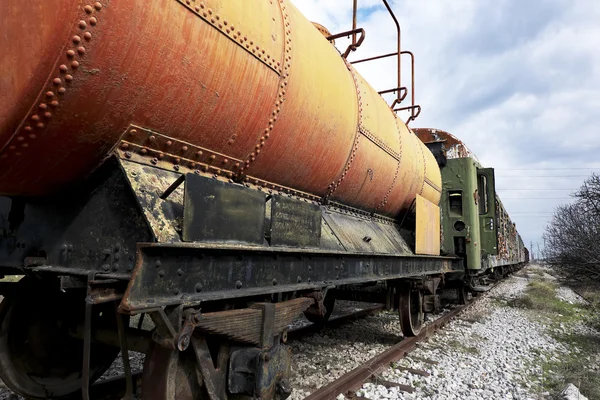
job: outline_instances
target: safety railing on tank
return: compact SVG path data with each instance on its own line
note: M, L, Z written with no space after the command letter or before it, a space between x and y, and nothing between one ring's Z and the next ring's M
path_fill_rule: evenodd
M421 111L421 106L415 104L415 95L414 62L415 58L413 53L409 51L402 51L401 46L401 30L400 25L396 17L387 0L382 1L393 20L397 31L397 51L395 52L367 58L349 62L355 64L392 57L397 57L397 85L396 87L378 92L380 95L392 93L397 95L390 106L394 112L403 111L410 111L410 115L406 122L407 124L416 119L419 115ZM357 27L357 18L358 0L353 0L353 9L352 30L329 36L327 39L332 40L347 36L352 36L352 40L350 44L342 55L342 57L347 58L351 52L356 51L358 47L362 44L365 38L365 30ZM396 107L404 100L408 93L408 89L402 86L401 81L402 76L401 69L401 61L402 55L409 55L411 59L411 105L404 107ZM357 33L362 34L357 40Z

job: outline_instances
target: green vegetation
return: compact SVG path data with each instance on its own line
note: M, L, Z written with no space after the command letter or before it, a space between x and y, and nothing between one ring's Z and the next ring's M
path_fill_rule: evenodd
M597 370L600 360L600 334L588 334L576 333L571 328L576 325L584 325L600 331L600 308L597 304L593 305L583 304L570 304L559 299L556 295L557 283L544 279L544 275L533 270L529 272L540 277L528 283L524 296L518 299L508 301L507 305L534 311L533 318L548 327L551 336L566 347L569 352L556 355L558 360L552 360L553 354L546 354L539 352L533 364L540 372L527 378L531 382L538 382L540 392L548 392L556 398L568 383L573 383L578 387L582 394L591 399L600 399L600 370Z
M591 399L600 399L600 371L594 370L600 357L600 336L596 335L568 334L556 338L570 350L568 354L561 355L559 361L545 361L539 357L538 364L541 368L543 381L541 390L550 392L552 396L557 396L569 382L577 386L582 394Z
M520 298L511 300L507 302L508 306L523 308L541 312L540 317L549 317L556 322L568 322L574 319L580 319L588 310L580 305L576 304L570 304L559 299L556 295L556 290L558 286L555 282L546 280L536 280L529 283L524 295Z

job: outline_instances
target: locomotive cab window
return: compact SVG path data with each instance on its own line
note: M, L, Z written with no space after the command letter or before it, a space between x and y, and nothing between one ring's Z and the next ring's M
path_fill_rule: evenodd
M487 177L484 175L478 175L478 183L479 205L479 215L488 214L488 204L487 181Z
M463 212L462 195L462 191L450 191L448 192L449 200L449 210L451 215L460 216L461 216Z

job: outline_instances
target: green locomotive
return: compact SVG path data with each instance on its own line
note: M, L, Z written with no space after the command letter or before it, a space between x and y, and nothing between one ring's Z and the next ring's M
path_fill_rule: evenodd
M448 132L426 128L417 128L413 131L435 154L441 169L443 188L440 204L441 212L441 253L457 255L464 260L467 281L472 292L486 291L491 279L497 279L514 270L529 260L528 251L495 190L494 168L483 168L475 155L459 140Z

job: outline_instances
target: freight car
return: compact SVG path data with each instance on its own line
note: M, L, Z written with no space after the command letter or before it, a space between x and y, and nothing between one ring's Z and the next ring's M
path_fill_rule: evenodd
M0 271L0 275L26 275L20 282L0 285L0 378L14 391L30 399L59 398L81 390L83 398L89 398L89 384L100 377L121 351L130 390L129 350L147 353L143 374L144 399L224 398L249 395L267 400L289 396L290 352L284 344L288 323L304 312L313 322L326 320L336 299L352 293L372 293L398 309L404 334L415 335L420 329L424 311L436 310L438 287L462 287L474 256L465 250L440 255L440 200L443 176L434 155L393 111L408 110L414 120L421 108L414 104L399 107L408 90L400 85L400 56L413 54L400 49L400 28L387 2L383 0L398 28L398 77L396 87L377 93L346 59L365 39L361 28L333 35L307 21L288 0L67 1L27 5L15 0L0 3L0 66L10 76L0 79ZM342 54L330 43L341 36L353 36L352 44ZM386 92L396 95L390 107L380 95ZM138 329L132 326L131 317L140 315ZM143 328L151 318L152 332Z
M442 252L459 256L464 260L470 289L475 292L487 290L489 280L503 276L529 261L529 256L522 240L495 190L494 168L483 168L475 155L468 149L464 143L451 134L440 129L418 128L413 132L436 153L441 169L443 187L441 204L442 222Z

